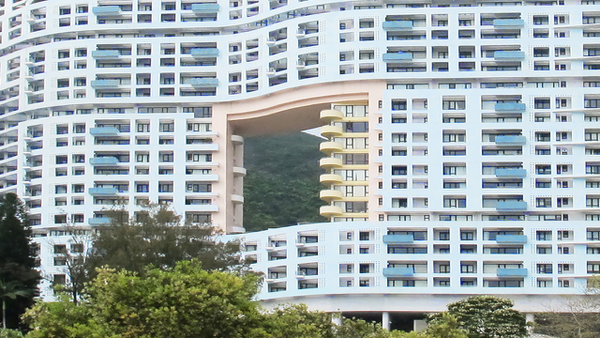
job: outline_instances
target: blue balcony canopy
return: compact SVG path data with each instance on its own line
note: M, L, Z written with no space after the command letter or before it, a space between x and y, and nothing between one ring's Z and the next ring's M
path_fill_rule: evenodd
M520 19L497 19L493 21L494 27L500 29L507 29L522 28L524 25L524 20Z
M413 61L413 57L412 53L406 53L401 52L397 53L387 53L383 54L382 59L385 62L409 61Z
M525 136L517 135L500 135L495 137L495 143L501 145L523 145L525 144L527 140Z
M192 86L197 87L212 87L210 88L218 87L219 82L218 79L214 78L195 78L191 80L191 82Z
M384 235L383 238L383 242L387 244L394 244L409 243L413 243L414 239L413 235Z
M118 191L116 188L112 187L97 187L93 188L90 188L89 191L90 194L96 196L112 196L116 195Z
M527 202L521 201L499 201L496 206L496 210L501 211L510 211L527 210Z
M504 112L502 111L511 112L522 112L526 110L526 106L524 103L510 102L500 102L495 104L495 110L497 111Z
M192 48L191 51L191 55L194 57L217 57L219 54L219 50L216 48Z
M215 14L219 12L219 4L213 3L209 3L205 4L193 4L191 10L196 14Z
M91 128L89 133L93 136L115 136L119 134L119 130L115 127L99 127L95 128Z
M121 13L121 8L118 6L98 6L92 8L92 13L98 16L109 16L120 15Z
M110 165L117 165L119 162L117 158L115 157L108 156L106 157L97 157L91 158L89 162L90 164L95 166Z
M410 268L407 267L403 268L384 268L383 271L383 275L386 277L408 277L413 276L414 272L413 268Z
M497 235L496 238L496 242L500 244L525 244L527 241L527 237L524 235Z
M117 50L95 50L97 51L92 51L92 57L95 59L112 59L117 58L120 56L120 52Z
M508 268L499 268L497 271L497 277L506 278L516 278L514 277L522 278L527 277L528 272L527 269L521 268L512 269Z
M525 53L521 51L498 51L494 52L494 59L499 60L523 60L525 57Z
M413 22L411 21L385 21L382 26L384 30L392 31L399 30L403 30L412 29L413 27Z
M89 225L106 225L111 223L111 219L107 217L93 217L95 218L90 218L88 221Z
M495 173L496 177L515 178L522 178L526 177L527 173L527 169L522 169L514 168L516 169L498 168L500 169L496 169Z
M120 82L119 80L113 79L101 79L99 80L95 80L91 81L91 87L96 89L111 88L115 88L119 86Z

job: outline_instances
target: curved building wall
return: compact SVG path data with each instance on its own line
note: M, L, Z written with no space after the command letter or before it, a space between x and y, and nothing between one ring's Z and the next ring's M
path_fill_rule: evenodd
M450 263L451 275L464 266L466 276L413 276L411 284L420 290L446 290L445 284L470 290L489 287L504 293L550 288L558 293L574 293L589 275L600 272L599 226L600 214L600 136L598 13L593 0L537 1L306 1L104 0L100 1L20 1L0 2L0 193L17 192L29 206L44 275L58 282L64 276L63 245L70 250L71 236L79 236L106 222L103 211L122 200L129 204L132 217L144 202L169 203L190 222L212 224L228 233L243 233L243 136L324 126L322 197L328 204L320 211L334 223L317 227L326 232L346 222L369 222L376 228L393 221L401 237L426 227L427 241L434 241L436 228L448 227L449 244L427 243L428 254L476 254L475 264ZM344 282L385 293L381 275L367 277L310 278L310 293ZM460 230L472 228L483 242L487 232L513 240L527 238L526 243L463 243ZM528 277L484 276L479 255L498 255L489 260ZM304 278L290 282L277 298L295 290ZM427 258L426 271L434 270L438 260ZM378 259L381 271L389 261Z

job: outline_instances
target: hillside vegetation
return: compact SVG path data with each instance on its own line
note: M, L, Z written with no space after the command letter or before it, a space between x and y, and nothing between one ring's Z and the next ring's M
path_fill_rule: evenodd
M245 163L248 173L244 181L244 225L247 231L255 231L307 222L322 222L327 220L319 215L319 207L325 203L319 199L319 191L324 188L319 182L319 176L324 172L319 166L318 160L325 156L319 150L320 138L304 133L249 138L245 139Z

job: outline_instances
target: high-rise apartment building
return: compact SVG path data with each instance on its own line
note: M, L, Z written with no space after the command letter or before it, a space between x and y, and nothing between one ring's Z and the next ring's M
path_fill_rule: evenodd
M230 234L243 233L243 136L323 126L323 169L321 198L329 203L320 210L332 223L296 226L243 235L245 253L267 277L261 297L265 302L302 301L329 311L381 311L388 317L396 311L425 312L442 309L446 302L473 293L512 295L522 310L540 312L547 296L580 294L589 276L600 273L600 11L597 0L470 0L280 1L236 0L94 0L29 1L0 2L0 193L16 192L27 202L45 276L58 283L65 279L63 252L85 250L69 242L72 234L83 234L108 221L103 212L119 201L128 202L132 218L146 202L169 203L191 223L210 223Z

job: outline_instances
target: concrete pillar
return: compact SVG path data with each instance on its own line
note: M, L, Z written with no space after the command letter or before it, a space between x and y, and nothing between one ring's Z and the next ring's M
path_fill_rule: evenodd
M389 331L390 329L390 319L389 312L382 312L382 328Z
M529 323L535 323L535 315L532 313L529 313L525 314L526 318L526 322ZM531 333L533 329L533 326L529 326L528 329L529 332Z
M336 325L341 326L343 324L342 315L339 311L338 313L333 313L332 316L332 323Z

